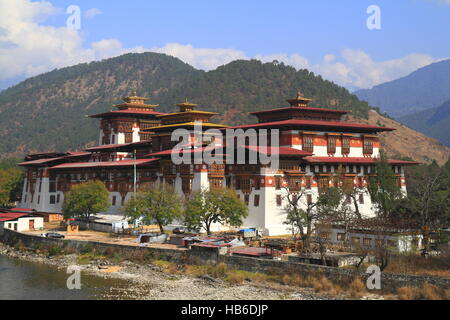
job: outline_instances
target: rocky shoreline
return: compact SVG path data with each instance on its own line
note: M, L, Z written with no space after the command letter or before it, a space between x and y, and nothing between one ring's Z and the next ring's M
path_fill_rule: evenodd
M87 264L78 264L78 254L50 256L30 251L21 251L0 243L0 254L9 258L49 265L65 271L68 266L78 266L83 274L87 274L108 279L125 281L129 284L126 289L111 287L111 290L122 290L121 296L125 299L148 300L281 300L285 299L292 300L322 300L334 298L317 295L312 289L273 284L267 285L248 282L241 285L232 285L222 280L205 275L200 277L165 273L162 267L151 264L139 264L128 261L124 261L115 264L106 260L94 260ZM335 297L334 299L342 299L342 297ZM108 299L107 295L101 299Z

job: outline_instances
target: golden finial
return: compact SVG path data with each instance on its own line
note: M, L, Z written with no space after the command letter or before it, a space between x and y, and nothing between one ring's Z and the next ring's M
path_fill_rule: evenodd
M294 107L306 107L309 102L313 100L305 97L303 93L299 90L298 90L295 98L287 100L293 108Z

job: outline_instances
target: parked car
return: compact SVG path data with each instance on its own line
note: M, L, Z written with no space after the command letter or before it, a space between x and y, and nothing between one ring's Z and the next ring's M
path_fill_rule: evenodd
M52 232L48 233L46 233L42 234L43 237L59 239L61 239L65 238L65 236L61 234Z
M185 233L185 229L184 228L176 227L173 231L172 230L173 234L183 234Z

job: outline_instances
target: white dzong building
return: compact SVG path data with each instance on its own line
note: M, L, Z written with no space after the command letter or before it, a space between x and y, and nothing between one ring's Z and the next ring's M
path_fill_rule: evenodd
M305 201L315 201L321 188L329 187L332 176L341 165L345 170L345 177L359 190L358 205L360 212L367 217L373 216L375 211L367 191L368 176L372 174L381 148L378 133L395 130L389 128L341 121L347 111L311 107L307 104L311 101L300 94L288 101L291 106L251 113L258 118L258 123L233 127L212 123L208 120L216 113L195 110L196 105L186 101L177 105L180 111L168 114L153 111L156 106L145 104L145 98L135 95L123 98L124 103L117 105L117 110L91 116L101 120L99 140L99 145L79 152L33 154L28 156L20 165L26 169L25 179L20 207L33 209L45 213L61 213L64 195L73 185L95 179L103 181L110 193L110 214L120 214L120 209L134 193L134 165L137 170L137 189L163 182L172 184L178 193L188 194L199 189L229 187L235 189L240 198L248 204L249 214L243 226L257 228L267 235L289 234L288 226L283 223L286 217L284 210L286 190L302 189L306 194ZM173 148L178 142L172 141L171 135L177 128L192 132L190 139L193 148L183 151L193 154L206 150L208 142L215 140L208 137L208 130L215 129L224 133L228 130L245 130L254 129L257 133L264 128L269 134L276 129L279 139L274 146L265 147L249 144L242 146L247 152L279 157L279 166L275 168L257 163L234 164L229 162L208 164L204 163L174 164L171 157ZM398 179L399 186L406 192L405 176L403 166L416 163L407 161L389 160ZM202 141L196 141L195 126L200 123L205 134ZM217 138L214 142L217 149L227 144Z

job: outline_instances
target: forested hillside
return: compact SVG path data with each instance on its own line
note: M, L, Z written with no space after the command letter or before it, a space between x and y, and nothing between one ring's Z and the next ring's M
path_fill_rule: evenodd
M36 151L57 151L80 148L97 140L98 121L84 116L110 110L113 104L118 103L121 97L128 94L135 88L140 95L150 96L150 103L160 104L158 111L175 111L175 104L187 98L191 101L200 104L200 108L221 113L214 121L235 124L255 121L247 113L253 111L277 107L286 106L285 99L293 97L299 89L308 97L315 98L311 105L340 109L351 110L354 115L367 118L369 106L343 88L321 78L306 70L297 71L293 68L277 63L262 63L256 60L246 61L236 61L209 72L197 70L176 58L156 53L145 53L141 54L128 54L98 62L94 62L56 70L27 80L0 93L0 154L20 156L25 153Z
M167 112L177 110L175 104L187 99L199 104L199 108L220 113L213 121L231 124L248 123L257 120L247 112L285 106L286 99L294 96L299 89L307 96L314 99L311 105L352 111L353 121L369 121L369 106L343 88L321 78L306 70L297 71L293 68L276 62L264 63L255 60L245 61L235 61L209 72L197 70L177 59L166 55L154 53L129 54L99 62L84 64L53 71L27 80L0 93L0 155L21 157L26 153L35 152L76 150L96 143L99 125L98 120L86 118L86 115L107 111L133 90L150 98L150 103L160 104L158 111ZM449 149L440 145L435 141L412 131L403 131L401 126L388 119L379 116L374 124L385 123L399 129L383 137L383 142L391 155L412 157L420 161L434 160L441 162L448 157ZM406 142L399 144L400 137L416 141L413 145Z
M130 93L132 89L137 89L140 93L149 95L156 98L203 72L199 71L177 59L158 54L129 54L112 59L70 67L50 72L27 80L0 93L0 138L2 142L0 146L0 154L9 153L19 153L34 151L47 151L73 149L79 148L96 139L98 131L98 121L84 116L112 109L112 105L118 102L119 98Z

